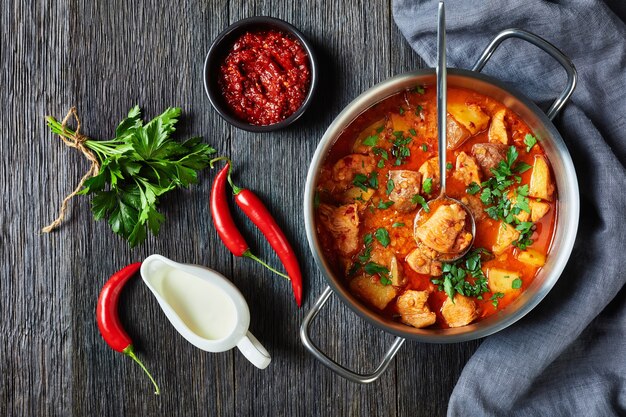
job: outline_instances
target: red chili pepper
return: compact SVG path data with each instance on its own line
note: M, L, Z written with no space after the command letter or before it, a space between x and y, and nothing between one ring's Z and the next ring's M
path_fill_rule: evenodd
M302 291L302 277L298 261L293 250L286 237L269 211L260 199L250 190L237 187L232 184L235 197L235 201L242 210L261 231L277 254L286 270L291 280L293 290L297 305L301 307Z
M154 379L147 369L135 354L132 341L124 329L119 319L118 312L118 304L120 293L126 282L136 274L142 264L139 262L127 266L112 275L102 288L98 300L96 314L98 327L101 334L107 344L116 351L123 353L135 361L144 371L148 376L154 385L155 389L155 394L159 396L160 390Z
M235 224L229 209L226 190L226 186L230 171L230 163L227 163L225 167L218 173L214 180L210 197L210 207L214 225L221 240L231 252L238 257L245 257L256 261L273 272L288 279L289 277L273 268L252 253L248 245ZM211 165L217 160L222 158L211 161Z

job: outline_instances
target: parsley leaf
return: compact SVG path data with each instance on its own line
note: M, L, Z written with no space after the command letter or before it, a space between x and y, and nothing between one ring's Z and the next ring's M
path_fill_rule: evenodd
M392 224L392 228L404 227L405 225L405 223L401 222L396 222Z
M424 193L429 194L432 192L432 181L433 179L429 177L430 178L425 179L423 185L423 189Z
M427 202L426 201L421 195L417 194L412 197L411 202L414 204L420 204L426 213L430 212L430 207L429 207Z
M390 277L390 273L389 269L379 264L371 261L365 264L363 268L366 273L370 275L379 275L381 284L385 285L389 285L392 283Z
M512 286L511 284L512 289L518 289L522 287L522 280L519 278L517 278L512 281Z
M453 300L456 293L466 296L482 299L482 294L488 292L487 279L481 269L481 255L488 252L482 248L478 248L469 252L462 258L454 262L442 264L442 277L430 281L437 286L440 291L445 291L449 298ZM466 279L471 277L472 281Z
M382 228L378 228L375 232L375 236L382 246L386 248L389 244L390 243L390 239L388 231L384 228L380 227Z
M390 178L387 183L386 188L386 195L390 195L393 190L395 186L394 181Z
M524 140L524 144L526 144L526 150L528 153L537 142L537 140L533 135L529 134L526 134Z
M376 145L378 140L378 136L374 135L370 135L372 136L368 136L363 140L362 144L368 146L372 146Z
M390 201L384 202L381 200L380 200L377 207L379 209L386 209L390 207L390 206L394 204L394 201Z

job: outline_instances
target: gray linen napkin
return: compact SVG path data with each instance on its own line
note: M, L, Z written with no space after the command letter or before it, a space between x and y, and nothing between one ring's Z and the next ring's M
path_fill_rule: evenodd
M557 1L531 0L462 1L448 0L446 6L448 37L448 62L451 67L470 68L489 41L502 29L517 27L531 31L553 43L574 61L579 73L579 84L570 102L555 122L570 151L577 171L581 197L581 216L577 240L570 261L556 286L535 310L515 325L486 339L467 364L450 398L448 416L603 416L626 415L626 246L626 25L624 21L626 2L603 3L595 0ZM539 49L514 39L503 42L483 71L509 83L545 107L560 91L565 82L565 72ZM394 0L393 11L395 21L413 48L433 67L436 62L436 1Z

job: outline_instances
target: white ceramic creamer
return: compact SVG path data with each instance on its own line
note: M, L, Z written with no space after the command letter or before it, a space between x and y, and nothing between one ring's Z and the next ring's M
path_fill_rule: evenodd
M243 296L235 286L224 276L208 268L175 262L160 255L151 255L142 262L141 273L144 282L158 300L160 306L175 329L187 340L200 349L211 352L224 352L236 346L247 359L258 368L263 369L267 367L271 360L269 353L249 331L250 315L248 306Z

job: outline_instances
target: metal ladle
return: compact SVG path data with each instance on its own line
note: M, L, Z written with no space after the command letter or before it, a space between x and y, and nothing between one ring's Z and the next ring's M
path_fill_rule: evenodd
M438 61L436 69L437 81L437 112L438 134L439 169L440 179L440 195L435 199L430 201L428 205L445 205L458 204L466 213L466 217L465 222L470 221L472 239L465 249L460 252L450 253L442 253L438 255L437 259L451 262L460 259L469 251L473 244L475 237L476 227L474 218L471 212L464 204L457 200L446 195L446 180L447 124L447 74L445 20L445 13L444 2L440 1L438 11L438 22L437 55ZM414 228L417 228L420 220L424 213L424 207L417 214L415 219Z

